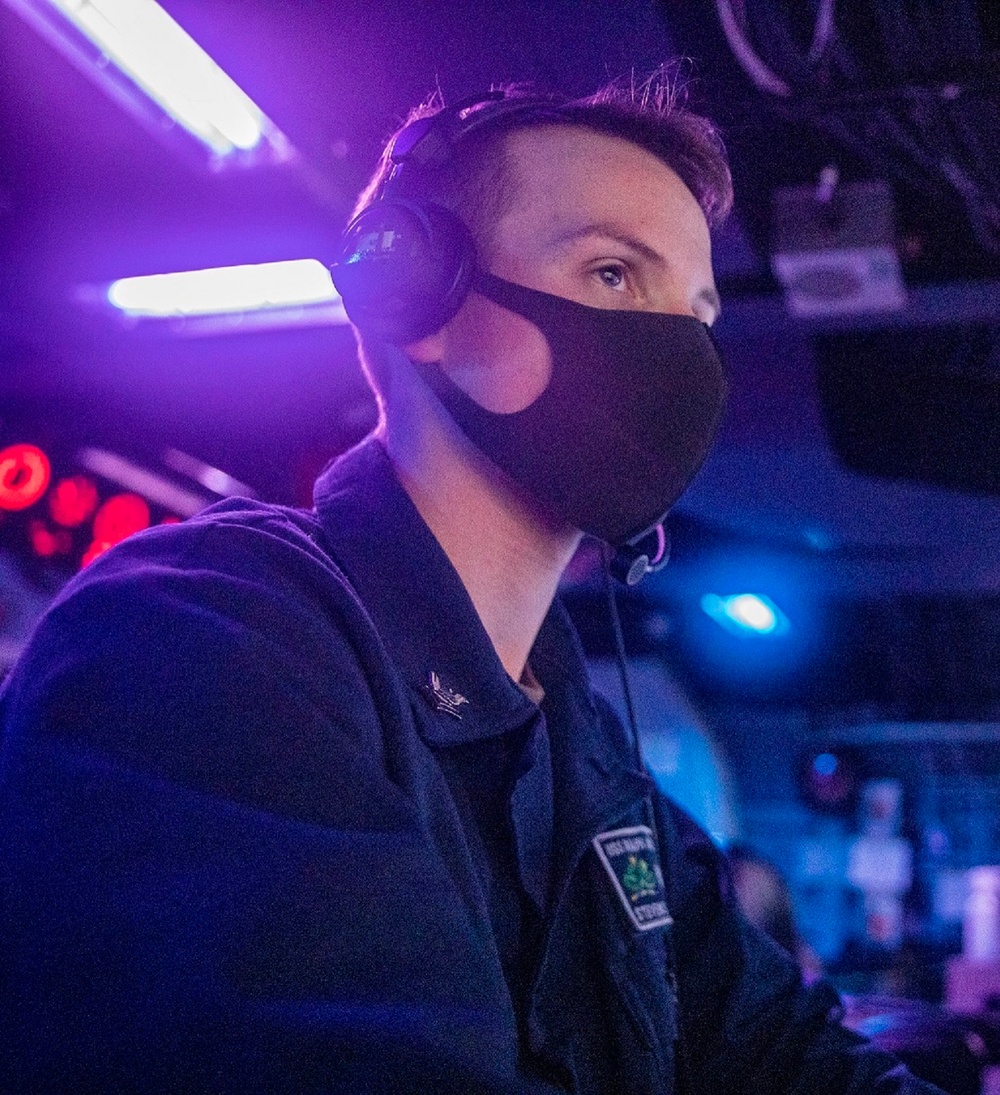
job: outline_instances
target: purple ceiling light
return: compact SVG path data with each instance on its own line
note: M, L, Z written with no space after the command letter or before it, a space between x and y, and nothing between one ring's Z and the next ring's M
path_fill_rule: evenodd
M291 160L296 155L285 137L244 92L154 0L4 0L55 47L129 111L161 133L179 128L208 148L214 165L234 162L246 165Z
M299 259L121 278L106 288L107 301L125 316L140 320L167 320L180 323L179 334L214 334L268 327L341 325L348 321L326 267L316 259Z

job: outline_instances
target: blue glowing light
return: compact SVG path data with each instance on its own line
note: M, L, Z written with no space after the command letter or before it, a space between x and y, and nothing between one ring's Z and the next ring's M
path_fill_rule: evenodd
M233 266L126 278L115 281L107 291L108 299L113 306L129 316L162 318L218 315L284 309L335 302L338 298L327 268L315 258L250 265Z
M836 756L830 753L820 753L813 760L813 768L815 773L822 778L830 778L835 774L839 766L838 761Z
M753 634L763 636L775 636L788 631L789 621L782 611L766 596L748 593L723 596L707 594L701 598L701 607L711 618L727 629L738 634Z

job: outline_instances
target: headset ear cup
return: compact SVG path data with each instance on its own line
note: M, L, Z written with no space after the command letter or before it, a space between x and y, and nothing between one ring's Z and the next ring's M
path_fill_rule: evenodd
M437 331L455 315L467 295L476 262L475 244L468 229L457 216L443 207L392 200L380 200L361 212L345 230L339 258L330 270L350 321L364 334L398 345L405 345Z

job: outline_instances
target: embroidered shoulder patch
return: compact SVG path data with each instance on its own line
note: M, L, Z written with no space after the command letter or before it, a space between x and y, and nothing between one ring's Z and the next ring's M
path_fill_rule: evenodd
M667 926L673 923L665 899L664 883L656 844L652 830L646 826L634 826L598 834L592 840L593 845L634 927L640 932Z

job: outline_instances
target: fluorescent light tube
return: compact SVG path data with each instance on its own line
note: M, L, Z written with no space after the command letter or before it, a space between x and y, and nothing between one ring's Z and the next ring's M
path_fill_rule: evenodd
M115 453L99 448L85 447L77 453L77 461L89 471L134 492L182 517L193 515L210 503L211 499L180 487L163 477Z
M114 282L107 291L107 298L112 305L127 315L137 317L177 318L292 309L310 305L330 304L339 301L327 268L316 259L302 259L251 265L244 265L124 278Z
M144 113L135 100L147 97L167 116L210 149L219 161L230 157L254 161L262 154L278 159L288 159L294 154L284 137L256 105L190 36L153 0L5 0L47 38L59 50L128 107Z

